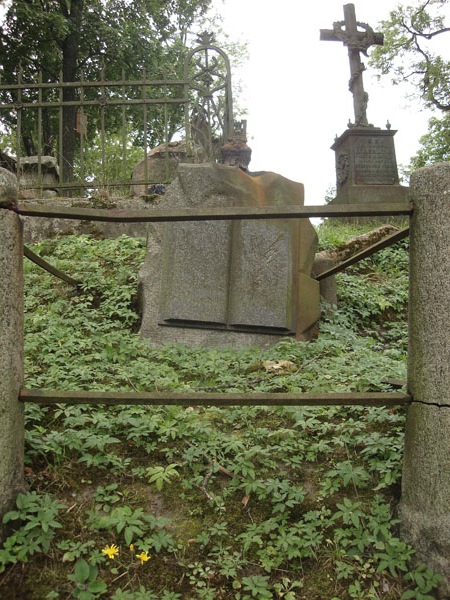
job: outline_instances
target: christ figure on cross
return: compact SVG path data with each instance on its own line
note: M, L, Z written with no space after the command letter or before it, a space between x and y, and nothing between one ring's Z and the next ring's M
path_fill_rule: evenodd
M348 47L348 51L350 66L350 73L349 88L353 95L353 100L355 119L354 127L368 127L369 125L366 112L368 100L368 95L364 90L362 74L365 69L360 57L360 51L367 57L367 50L371 45L383 45L383 34L374 32L370 26L356 21L355 8L353 4L348 4L344 6L344 21L334 22L332 30L320 29L320 39L326 41L341 41Z

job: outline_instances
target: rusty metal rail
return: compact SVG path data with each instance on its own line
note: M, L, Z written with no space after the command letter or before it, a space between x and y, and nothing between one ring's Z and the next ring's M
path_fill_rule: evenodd
M398 203L396 204L383 204L361 205L356 204L336 205L290 206L281 208L274 206L257 208L249 207L210 207L202 209L187 209L189 208L136 210L122 209L102 209L71 207L57 207L53 205L46 205L35 206L28 204L21 204L14 209L19 215L33 217L57 218L111 222L164 222L187 221L235 220L248 219L275 219L325 217L365 217L410 215L413 209L410 203Z
M365 259L371 256L377 252L394 244L409 236L409 227L407 227L386 237L362 251L354 255L348 259L331 268L316 276L316 280L319 281L336 274L355 264L360 261Z
M41 257L35 253L26 246L24 246L23 250L24 256L40 267L47 271L53 275L71 285L76 287L80 286L81 282L75 279L64 273L46 261Z
M77 391L30 390L22 389L19 394L19 401L46 405L63 404L122 405L147 405L152 406L169 405L192 406L339 406L347 405L352 406L389 406L408 405L413 400L409 394L397 392L359 393L260 393L256 392L246 393L199 393L191 392L187 393L155 392L99 392Z
M121 405L147 405L151 406L168 405L193 406L368 406L404 406L412 403L412 398L408 393L394 392L342 393L262 393L254 392L238 394L234 393L214 393L114 392L32 390L22 389L19 393L19 401L47 405L64 404ZM409 203L395 204L363 205L290 206L282 208L276 207L250 208L224 208L160 210L154 209L134 211L130 210L71 208L58 208L50 205L37 207L25 204L10 208L22 216L33 217L53 217L94 221L135 222L203 221L220 220L298 218L399 215L411 215L414 207ZM408 234L404 230L400 233L403 237Z

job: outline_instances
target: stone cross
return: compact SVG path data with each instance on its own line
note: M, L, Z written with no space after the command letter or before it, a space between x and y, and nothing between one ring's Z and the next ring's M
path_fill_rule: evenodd
M368 100L368 95L364 90L362 74L365 69L365 67L360 58L360 51L367 57L367 50L371 45L383 45L383 34L374 32L370 26L356 21L355 8L353 4L348 4L344 6L344 21L334 22L332 30L320 29L320 39L324 41L341 41L344 45L348 47L348 53L350 65L350 73L349 88L353 95L353 99L355 119L354 127L365 127L369 126L366 111Z

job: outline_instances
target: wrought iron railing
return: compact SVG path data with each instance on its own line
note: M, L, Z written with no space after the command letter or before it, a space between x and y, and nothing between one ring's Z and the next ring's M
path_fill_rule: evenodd
M124 72L120 80L108 81L103 70L97 81L85 81L82 75L77 82L64 82L61 75L57 82L43 82L41 72L34 81L25 81L22 69L15 84L0 84L0 149L16 155L6 166L15 165L19 187L31 189L37 196L43 189L55 189L61 196L66 189L78 190L78 194L85 195L87 190L120 188L122 193L130 190L130 179L137 162L142 161L141 169L133 178L133 187L169 182L173 176L171 161L201 162L219 159L219 148L234 134L230 64L226 53L216 46L212 35L205 33L198 37L199 45L187 54L183 67L183 78L150 80L144 72L141 80L127 80ZM150 173L148 161L144 159L155 145L160 147L159 156L166 160L156 177Z

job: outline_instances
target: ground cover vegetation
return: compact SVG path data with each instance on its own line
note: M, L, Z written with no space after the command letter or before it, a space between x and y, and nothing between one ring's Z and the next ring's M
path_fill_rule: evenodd
M18 497L16 509L4 517L12 531L0 552L0 597L40 600L109 598L115 600L235 599L342 600L351 599L430 600L440 577L414 560L414 551L399 538L395 509L399 496L405 412L404 408L356 407L237 407L225 408L62 405L48 407L29 404L26 408L26 463L27 491ZM77 291L26 262L26 387L68 390L251 391L380 391L392 389L389 379L405 379L408 253L406 240L356 265L339 277L339 310L325 310L317 339L307 343L287 338L273 347L238 351L193 349L178 344L155 349L139 339L136 306L137 273L145 254L145 240L125 237L107 241L83 235L41 241L34 250L83 283ZM319 227L322 248L334 247L361 230L325 223Z

